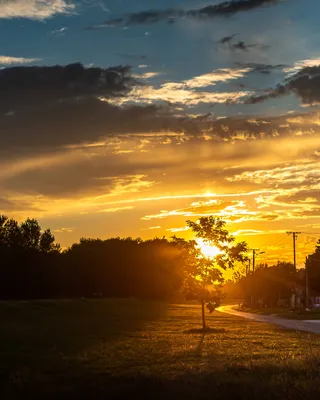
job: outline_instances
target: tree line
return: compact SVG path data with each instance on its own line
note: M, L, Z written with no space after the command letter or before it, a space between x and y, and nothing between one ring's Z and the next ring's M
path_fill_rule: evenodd
M204 257L195 240L188 241L175 237L170 239L158 238L147 240L129 238L93 239L83 238L66 250L62 250L49 229L43 231L36 219L28 219L20 224L13 219L1 215L0 220L0 299L23 299L67 297L134 297L150 299L171 299L183 292L188 298L197 299L204 305L209 300L219 300L221 284L223 280L222 269L233 267L234 263L245 261L246 243L233 244L234 239L225 228L225 222L212 217L202 218L197 223L188 221L189 226L194 232L196 237L201 237L206 241L214 244L221 250L221 254L214 259Z
M217 305L221 299L221 291L224 281L223 270L245 265L248 260L247 253L248 247L245 242L235 243L235 238L229 233L221 219L212 217L202 217L196 222L186 221L195 236L218 248L221 252L214 258L204 256L194 240L189 241L174 237L170 239L158 238L147 240L129 238L94 239L84 238L63 251L49 229L43 231L36 219L28 219L21 223L0 215L0 299L26 299L49 298L90 297L134 297L146 299L177 299L182 293L189 299L197 299L203 306L210 301ZM262 300L265 305L274 306L282 299L287 299L295 286L304 287L306 281L305 270L295 271L292 263L280 263L271 267L262 263L254 273L246 274L236 273L234 283L226 285L229 293L241 293L247 303L256 304ZM311 293L320 293L320 239L314 253L307 258L307 277Z
M63 251L49 229L42 231L38 222L34 219L28 219L20 224L13 219L2 216L0 220L0 299L22 299L72 297L133 297L163 299L172 296L181 286L183 280L181 262L182 257L177 245L164 238L160 238L144 241L140 239L126 238L113 238L105 240L81 238L80 242Z

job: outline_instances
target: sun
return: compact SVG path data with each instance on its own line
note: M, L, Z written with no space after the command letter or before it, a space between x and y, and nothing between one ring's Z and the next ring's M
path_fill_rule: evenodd
M217 256L219 254L221 254L221 252L216 246L212 246L207 243L202 239L198 238L199 239L196 239L197 244L203 255L204 256L209 258L213 258Z

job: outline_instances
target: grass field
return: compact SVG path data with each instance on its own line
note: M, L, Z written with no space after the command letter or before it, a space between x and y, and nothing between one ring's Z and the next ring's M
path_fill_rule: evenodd
M282 318L292 319L299 320L320 320L320 309L315 309L308 311L304 309L299 309L291 311L285 308L246 308L235 306L234 309L239 311L252 313L262 315L275 315Z
M320 336L284 330L279 328L215 312L207 318L212 331L204 335L194 330L200 327L201 319L199 307L194 305L171 305L133 300L86 300L18 302L0 303L1 326L0 331L0 399L74 398L81 399L219 399L317 399L320 393Z

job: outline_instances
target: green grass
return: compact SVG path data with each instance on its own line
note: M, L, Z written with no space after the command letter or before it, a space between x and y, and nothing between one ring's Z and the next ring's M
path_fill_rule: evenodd
M252 313L262 315L274 315L283 318L299 320L316 320L320 319L320 309L315 309L308 311L303 310L305 309L299 309L290 311L286 308L240 308L237 306L235 306L234 309L240 311Z
M211 329L205 334L200 333L201 319L199 305L166 305L161 303L132 300L72 300L66 301L47 301L0 303L1 326L0 331L0 399L38 398L97 399L226 399L299 399L314 400L320 393L320 336L284 330L279 328L215 312L207 318Z

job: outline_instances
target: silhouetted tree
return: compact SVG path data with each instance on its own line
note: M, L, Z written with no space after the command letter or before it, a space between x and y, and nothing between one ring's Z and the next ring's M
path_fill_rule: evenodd
M319 239L315 247L315 249L314 253L308 256L306 261L307 275L308 282L310 291L315 293L320 294L320 239Z
M221 299L221 285L224 281L222 271L229 268L233 268L236 262L242 263L247 260L246 254L248 245L244 242L234 244L235 238L225 228L225 222L220 219L211 216L200 218L198 222L187 221L188 226L191 228L197 238L201 238L206 243L219 249L221 253L213 257L205 257L202 253L196 241L187 241L175 238L175 242L184 250L184 272L185 276L184 283L184 290L188 298L196 299L201 303L202 315L202 328L206 329L205 314L205 303L213 302L218 305Z
M92 239L81 239L80 243L72 245L63 255L65 267L67 272L65 282L71 293L75 296L131 297L151 299L167 299L172 297L179 291L183 281L181 256L180 251L174 243L167 240L158 238L146 241L130 238L114 238L106 240Z
M0 268L0 298L17 298L22 299L26 298L47 297L53 297L57 291L55 284L58 283L56 265L60 263L57 257L60 256L60 246L55 243L55 239L50 230L42 231L38 222L34 219L28 219L20 224L15 220L2 215L0 218L0 255L1 259Z

